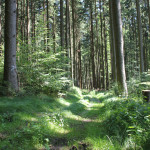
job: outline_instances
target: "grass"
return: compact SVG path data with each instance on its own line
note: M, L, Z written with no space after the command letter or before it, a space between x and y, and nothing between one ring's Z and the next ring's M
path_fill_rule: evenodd
M62 149L67 150L75 148L81 149L100 150L114 150L144 149L146 150L149 145L150 137L149 139L150 131L150 108L148 104L144 104L137 98L127 100L113 96L110 92L99 92L93 91L89 92L85 90L82 91L77 88L73 88L65 94L59 93L60 97L52 97L42 94L36 96L14 97L0 97L0 150L39 150Z

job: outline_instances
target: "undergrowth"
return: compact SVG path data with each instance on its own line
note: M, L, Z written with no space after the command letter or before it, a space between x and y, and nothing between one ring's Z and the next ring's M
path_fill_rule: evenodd
M102 92L81 90L75 87L70 89L67 93L60 92L57 97L48 96L44 94L40 94L36 96L2 97L0 99L0 150L40 150L44 149L47 150L59 148L66 150L73 149L106 150L133 150L137 149L142 150L147 150L150 145L150 104L144 103L141 97L130 96L128 99L113 96L111 92Z

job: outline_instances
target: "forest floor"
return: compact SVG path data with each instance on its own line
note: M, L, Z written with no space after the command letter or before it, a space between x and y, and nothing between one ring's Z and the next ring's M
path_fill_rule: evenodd
M125 133L128 128L125 122L126 120L129 121L126 117L130 113L129 118L135 116L135 111L138 111L139 107L139 103L125 100L125 99L113 96L111 92L101 92L81 90L77 88L74 88L65 94L63 93L59 93L59 97L52 97L42 94L35 96L10 97L6 97L0 98L0 150L87 150L106 150L127 149L131 146L132 147L137 147L133 139L132 143L128 139L128 133ZM148 116L150 108L143 105L144 111L148 110L145 115ZM129 108L135 106L135 110ZM147 140L144 146L147 147ZM140 107L141 109L142 103ZM135 120L134 118L133 124ZM129 102L131 105L130 107Z

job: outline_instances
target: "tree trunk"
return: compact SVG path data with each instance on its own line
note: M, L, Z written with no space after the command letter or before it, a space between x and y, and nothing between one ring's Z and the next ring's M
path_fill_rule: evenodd
M69 58L70 58L69 44L69 29L70 31L69 26L70 22L69 21L69 2L70 1L66 0L66 36L65 40L67 53Z
M62 51L64 47L64 25L63 12L63 0L60 0L60 32L61 46Z
M105 22L105 16L104 19L104 36L105 50L105 63L106 77L106 88L108 91L109 87L109 78L108 65L108 61L107 48L107 36Z
M150 90L143 90L142 92L144 100L147 102L150 102Z
M49 30L49 2L50 1L46 0L47 8L47 30Z
M95 17L96 25L95 34L96 32L95 37L96 35L95 39L96 43L95 41L96 56L96 62L95 60L96 64L95 62L96 77L96 88L100 87L99 86L99 75L100 69L99 68L100 64L98 60L99 60L99 54L98 56L99 52L99 43L98 28L98 20L97 16L98 16L97 6L96 1L98 0L95 0L94 4L95 2L94 6L95 4Z
M32 42L32 48L34 51L35 41L35 4L34 0L31 0L31 18L32 26L31 30Z
M47 51L49 52L50 51L49 44L49 33L50 35L49 28L49 2L50 1L46 0L47 8Z
M53 8L54 6L53 13L53 20L52 18L53 22L53 52L56 53L56 14L55 10L56 8L56 4L54 4Z
M79 86L82 90L82 73L81 60L81 46L79 42L78 51L78 73L79 75L78 76Z
M17 91L19 90L17 76L16 58L16 0L5 0L5 48L4 65L4 82L6 82L7 87L13 89L11 90Z
M94 38L93 25L93 10L92 6L93 8L92 4L92 0L90 6L90 10L91 24L91 55L92 69L92 76L93 84L93 88L96 88L96 79L95 76L96 78L95 73L95 66L94 53Z
M0 1L0 57L2 54L2 50L1 46L2 42L2 35L1 22L1 0Z
M71 3L69 0L69 7L70 5L69 10L69 36L70 46L70 50L71 64L71 77L73 81L74 77L74 66L73 53L73 41L72 28L71 17L71 13L70 9L71 5L70 7ZM73 82L73 84L74 84L74 83Z
M20 18L21 24L20 22L21 26L21 39L23 43L23 0L21 0L21 20Z
M23 35L24 45L26 42L26 5L25 1L27 0L23 0Z
M127 96L128 94L126 80L125 67L124 60L123 43L122 25L121 16L121 11L120 0L113 0L112 3L113 19L114 36L115 43L116 57L116 64L117 74L117 78L119 94L121 94L123 96Z
M148 11L149 21L149 35L150 33L150 11L149 0L147 0Z
M142 31L141 19L140 10L139 0L136 0L136 6L137 12L137 16L138 30L139 43L140 57L140 72L143 73L144 71L144 55L143 46Z
M71 73L72 74L72 65L71 60L72 62L71 56L72 52L71 51L71 44L72 44L70 40L70 13L69 4L69 0L66 0L66 33L65 37L66 49L66 56L68 56L68 58L70 61L68 63L70 67L69 70ZM72 75L70 76L72 77Z
M76 52L75 54L76 48L76 44L75 31L75 0L72 0L72 23L73 37L73 76L72 74L74 81L76 76L75 73L75 64L76 66L75 61L75 56Z
M35 41L35 2L36 1L32 0L32 13L31 11L32 15L31 14L32 18L32 35L33 33L32 37L34 38L34 43Z
M100 12L100 19L101 25L100 23L101 29L101 79L102 89L105 89L105 77L104 62L104 51L103 48L104 50L103 38L104 34L103 36L103 16L102 15L104 14L101 14L105 12L104 11L102 7L102 2L103 1L99 0L99 5L101 6L99 6L101 11Z
M149 36L150 38L150 8L149 4L150 6L149 0L147 0L148 11L149 21L149 30L148 39L150 39ZM149 69L150 59L150 48L149 48L148 60L148 64L147 65Z
M43 16L43 20L45 28L47 27L47 25L46 20L47 22L46 17L46 9L45 8L46 4L45 0L43 0L43 14L44 12ZM44 32L44 51L47 51L47 47L46 36L47 36Z
M29 44L30 32L30 16L29 12L30 14L29 4L29 0L27 0L27 28L26 26L27 34L27 44Z
M16 7L17 7L16 10L17 8L16 13L16 31L17 45L17 52L19 50L18 47L19 43L18 38L18 30L19 32L18 27L19 23L18 25L19 21L19 0L17 0L16 4L17 2ZM18 57L18 62L19 60L19 55Z
M110 21L110 34L111 48L111 63L112 67L111 65L112 69L112 72L111 70L112 74L112 79L114 83L116 80L117 75L116 72L116 57L115 50L114 35L113 24L112 15L113 11L112 13L112 4L111 0L109 0L109 7Z

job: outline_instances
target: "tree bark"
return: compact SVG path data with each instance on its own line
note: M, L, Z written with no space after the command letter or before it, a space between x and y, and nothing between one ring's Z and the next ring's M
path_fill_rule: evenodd
M30 32L30 16L29 12L30 14L29 4L29 0L27 0L27 28L26 26L27 32L27 42L29 45Z
M96 32L95 36L95 40L96 44L95 42L96 56L96 61L95 65L96 75L96 88L100 87L99 86L100 74L99 76L100 71L99 66L100 66L99 57L99 38L98 33L99 35L98 28L98 20L97 15L98 17L97 3L96 5L97 0L94 1L95 5L94 3L95 7L95 17L96 25L95 34Z
M101 11L100 12L100 20L101 24L100 22L101 30L101 44L100 42L101 46L101 79L102 89L105 89L105 76L104 61L104 52L103 48L104 50L103 38L104 34L103 36L103 14L101 13L104 13L104 9L102 7L102 0L99 0L99 4L100 6L99 7Z
M16 13L16 31L17 45L17 52L19 50L18 47L19 43L18 38L18 32L19 34L18 30L19 32L18 28L19 24L18 25L19 21L19 0L17 0L16 4L17 2L16 7L17 7L16 10L17 8ZM18 62L19 60L19 55L18 57Z
M0 1L0 57L2 54L2 50L1 46L2 42L2 34L1 21L1 0Z
M78 51L78 73L79 75L78 76L79 86L82 90L82 71L81 58L81 46L79 42Z
M68 49L69 41L68 43L69 39L69 4L68 0L65 0L66 5L65 14L65 22L66 20L65 25L65 31L66 29L65 36L65 45L67 51Z
M27 0L23 0L23 39L25 44L26 42L26 6L25 3L26 5L25 1Z
M32 44L32 50L34 50L35 45L36 41L35 36L35 1L33 0L31 0L31 21L32 25L31 30Z
M35 38L35 3L34 0L31 0L32 38ZM35 39L34 39L35 40ZM35 41L34 41L35 42Z
M115 43L116 57L116 64L117 74L117 78L119 94L121 94L123 96L127 96L128 94L126 80L125 67L124 60L123 43L122 25L121 15L121 11L120 0L113 0L112 3L113 19L114 36Z
M149 35L150 33L150 11L149 0L147 0L148 11L149 21Z
M111 67L112 71L111 70L112 74L112 78L113 82L116 82L117 77L116 70L116 58L115 49L114 34L113 24L112 13L113 13L112 10L112 0L109 0L109 7L110 21L110 34L111 48L111 65L112 69Z
M63 12L63 0L60 0L60 32L61 46L62 51L64 47L64 25Z
M54 4L53 8L54 6L53 13L53 20L52 18L53 22L53 28L52 26L53 30L53 53L56 53L56 14L55 10L56 8L56 4Z
M144 56L143 45L142 30L141 20L140 9L139 0L136 0L136 6L137 12L137 16L138 30L139 44L140 58L140 72L143 73L144 71Z
M108 64L108 60L107 47L107 36L106 29L105 20L105 16L104 18L104 38L105 52L105 63L106 77L106 88L108 91L109 87L109 77Z
M49 28L49 2L50 1L46 0L47 8L47 51L49 52L50 51L49 44L49 33L50 35Z
M69 0L69 7L70 5L69 10L69 36L70 46L70 50L71 64L71 75L72 81L74 78L74 66L73 53L73 41L72 28L71 17L71 13L70 6L71 8L71 3ZM73 82L73 84L74 84L74 83Z
M43 16L43 20L45 28L47 27L47 23L46 20L47 22L46 17L46 7L45 9L46 4L45 0L43 0L43 14L44 12ZM44 32L44 51L47 51L47 45L46 38L47 40L46 36L47 36Z
M75 64L76 66L75 61L75 57L76 51L75 53L76 49L76 40L75 36L76 38L75 33L75 2L77 1L73 0L72 1L72 23L73 37L73 55L72 53L73 57L73 74L72 74L74 81L76 76L75 73Z
M20 21L21 27L21 39L23 43L23 0L21 0L21 17Z
M5 82L7 87L13 89L11 90L17 91L19 90L17 76L16 58L16 0L5 0L5 47L4 64L4 82Z
M66 46L67 53L69 58L70 57L69 54L70 56L69 45L69 29L70 31L69 26L70 23L69 18L69 2L70 1L66 0L66 38L65 40Z
M92 69L92 76L93 84L93 88L96 88L96 81L95 70L95 66L94 53L94 38L93 25L93 10L92 6L93 8L92 4L92 0L90 6L90 10L91 24L91 55Z
M143 90L142 92L144 100L147 102L150 102L150 90Z

